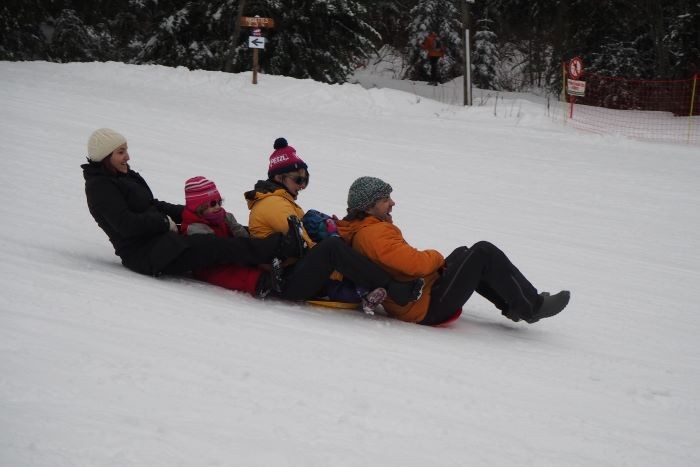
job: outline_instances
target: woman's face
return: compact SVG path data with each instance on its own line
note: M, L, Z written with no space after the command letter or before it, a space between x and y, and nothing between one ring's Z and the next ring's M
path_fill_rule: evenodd
M129 168L128 163L130 157L129 157L127 144L125 143L113 151L111 155L109 160L109 164L118 172L123 173L127 173Z
M300 169L298 170L277 176L278 182L282 184L290 193L296 199L300 191L306 188L308 181L308 174L306 169Z

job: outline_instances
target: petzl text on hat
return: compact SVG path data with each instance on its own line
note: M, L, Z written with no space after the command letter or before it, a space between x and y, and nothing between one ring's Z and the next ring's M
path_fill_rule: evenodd
M291 146L289 146L285 138L277 138L275 141L273 146L275 150L270 156L269 161L268 178L271 179L276 175L282 174L301 169L308 169L307 165L302 159L298 157L295 149Z

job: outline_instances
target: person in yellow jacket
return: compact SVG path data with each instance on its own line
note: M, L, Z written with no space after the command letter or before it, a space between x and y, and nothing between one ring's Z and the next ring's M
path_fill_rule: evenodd
M461 313L461 308L475 291L493 303L506 317L516 322L522 320L532 323L559 313L568 303L570 296L569 291L562 291L555 295L544 292L538 294L537 290L511 262L501 250L489 242L481 241L470 247L463 246L456 249L445 259L437 250L418 250L407 243L398 227L393 224L391 212L395 204L391 197L392 187L381 179L373 177L361 177L354 181L349 190L347 204L347 216L337 223L338 230L343 238L355 249L384 268L393 278L404 281L423 277L425 281L423 293L419 300L406 304L400 304L388 299L382 304L388 314L400 320L427 325L441 325L457 319Z
M328 238L317 244L313 242L299 220L303 217L304 211L296 202L299 192L307 187L309 180L308 166L297 154L295 149L283 138L278 138L274 144L274 151L270 156L267 180L259 180L252 189L244 194L250 211L248 226L252 238L265 238L274 234L288 232L290 228L300 229L308 247L302 258L292 264L286 264L283 291L276 296L291 300L307 300L319 296L334 270L353 282L361 292L364 310L370 312L388 295L396 302L406 304L417 299L421 295L423 282L420 278L404 281L395 280L388 273L348 246L338 237Z
M268 180L259 180L253 189L244 194L250 212L248 228L252 237L257 238L265 238L276 232L286 233L289 227L288 222L289 215L302 220L305 211L295 202L299 193L306 188L309 182L308 166L302 159L297 156L296 151L284 138L278 138L274 144L274 151L270 157ZM308 247L313 248L315 243L301 225L302 235Z

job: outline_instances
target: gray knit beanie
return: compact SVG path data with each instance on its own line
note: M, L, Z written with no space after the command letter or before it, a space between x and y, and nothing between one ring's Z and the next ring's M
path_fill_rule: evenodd
M378 200L388 197L393 190L391 186L379 178L364 176L355 180L349 188L347 203L348 210L364 210L369 208L375 204Z

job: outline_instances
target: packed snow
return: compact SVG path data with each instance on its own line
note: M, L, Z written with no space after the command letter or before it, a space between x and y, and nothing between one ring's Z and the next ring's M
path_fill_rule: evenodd
M467 108L430 98L441 89L413 82L411 92L351 84L337 86L262 74L252 86L250 73L234 74L112 63L0 62L0 189L3 221L0 235L0 466L427 466L700 466L700 339L700 156L697 146L643 142L582 132L550 120L542 101L506 94L501 114L486 105ZM302 207L342 215L349 185L362 174L381 177L394 186L394 220L414 246L449 251L485 239L499 246L540 290L571 289L573 301L559 316L531 325L507 321L482 297L472 297L459 320L446 328L429 328L347 310L339 311L252 297L185 278L150 278L126 270L87 211L81 170L89 134L98 127L111 127L127 136L133 168L144 176L159 199L182 203L184 180L200 174L214 180L225 198L225 207L245 221L247 212L242 193L265 176L274 138L284 136L310 166L311 184L298 198Z

